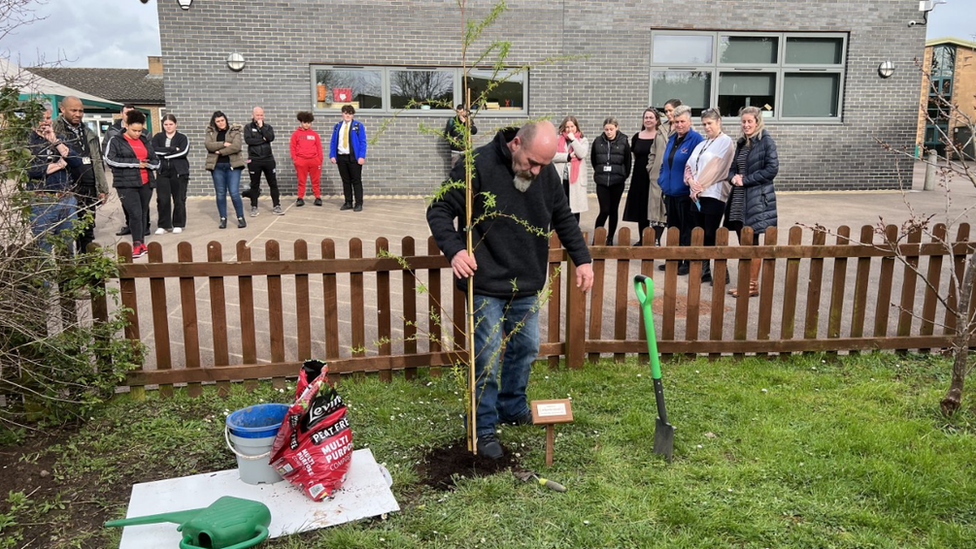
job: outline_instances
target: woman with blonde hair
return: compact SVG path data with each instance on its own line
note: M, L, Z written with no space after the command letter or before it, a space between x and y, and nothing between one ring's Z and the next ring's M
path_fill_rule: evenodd
M581 212L588 211L587 192L587 169L585 159L589 152L589 142L584 136L576 116L565 116L558 129L559 135L557 146L557 151L553 159L552 163L562 178L563 186L572 212L579 222Z
M741 232L744 227L751 227L756 235L752 245L758 244L760 234L764 234L766 229L777 225L776 196L773 181L778 172L779 164L776 144L764 127L762 113L758 107L745 107L740 112L742 135L738 140L734 159L728 175L732 186L726 209L725 226L736 232L741 244ZM750 275L749 296L759 295L758 279L761 262L753 260ZM738 297L737 289L731 289L728 294Z
M707 109L702 113L701 118L705 139L696 146L686 164L684 178L690 189L690 196L692 203L690 210L694 226L702 227L704 231L704 246L714 246L717 230L721 223L730 189L728 181L735 148L732 139L722 131L722 118L718 109ZM709 260L703 260L701 282L712 282L712 278Z

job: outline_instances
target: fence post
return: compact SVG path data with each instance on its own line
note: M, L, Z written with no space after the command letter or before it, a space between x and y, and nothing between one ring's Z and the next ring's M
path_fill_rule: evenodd
M580 368L584 365L585 353L585 334L586 322L585 295L576 285L576 267L567 255L566 294L567 298L566 321L566 363L568 368Z

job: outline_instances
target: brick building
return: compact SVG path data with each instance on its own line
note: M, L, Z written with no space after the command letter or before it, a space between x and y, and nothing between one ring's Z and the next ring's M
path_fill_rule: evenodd
M883 153L875 138L897 146L914 147L919 79L912 60L923 53L925 29L907 25L919 16L917 0L778 0L690 0L680 3L657 0L577 0L573 2L510 1L506 10L470 51L479 52L494 39L512 42L505 66L534 65L496 88L480 110L475 146L488 142L494 128L529 117L576 115L590 139L599 133L604 117L616 116L627 136L638 130L643 109L677 96L699 111L716 105L730 115L747 103L765 108L767 125L780 147L781 169L777 182L781 189L799 190L892 188L897 185L897 162L910 163ZM454 0L245 2L241 0L196 1L185 11L175 2L158 2L167 105L191 140L191 193L209 193L211 183L204 170L203 130L213 110L223 110L233 122L248 122L253 105L261 105L278 135L274 148L284 189L294 193L295 177L286 146L298 110L314 110L316 128L327 141L342 102L353 102L371 138L383 133L370 147L363 178L366 194L425 195L441 182L449 164L448 145L417 130L422 125L441 130L453 112L433 104L396 113L412 99L461 102L461 16ZM472 75L472 88L482 90L492 77L490 57ZM335 169L323 169L323 193L339 195L342 187ZM470 0L466 14L470 20L485 16L493 3L488 0ZM879 66L888 60L895 69L888 79L880 76ZM737 118L726 118L726 133L738 136ZM573 56L548 66L540 59ZM232 56L244 69L231 70Z
M926 149L935 149L941 157L945 152L945 145L942 135L948 136L972 159L974 155L972 128L976 121L976 48L976 42L952 38L940 38L927 41L923 60L920 103L916 142ZM955 112L941 101L941 98L956 106Z

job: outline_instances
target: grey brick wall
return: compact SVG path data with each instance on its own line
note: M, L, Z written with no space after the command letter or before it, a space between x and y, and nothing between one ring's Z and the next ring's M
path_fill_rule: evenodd
M484 45L501 38L512 42L508 64L535 63L548 56L587 55L585 59L532 69L529 79L529 117L576 115L590 138L598 134L604 116L617 116L626 135L637 131L643 109L648 105L650 28L671 28L755 31L825 31L849 33L842 123L832 124L776 124L768 126L779 147L781 170L777 182L779 189L798 190L894 188L898 185L897 174L910 172L910 162L883 153L877 139L911 149L914 145L920 76L912 61L923 54L925 29L907 27L907 21L918 18L917 2L910 0L686 0L682 3L660 0L581 0L557 2L509 0L509 9L481 40ZM211 193L210 175L204 170L203 130L213 110L223 110L233 122L248 122L252 105L262 105L278 136L274 146L283 193L294 194L297 180L288 155L288 137L297 124L293 115L312 106L309 64L334 64L453 66L460 65L460 17L454 0L284 1L212 0L194 2L189 11L182 11L175 2L158 2L167 109L180 119L180 129L191 139L191 194ZM449 164L447 145L416 131L420 123L442 128L447 115L398 117L369 152L363 176L366 194L425 195L441 181ZM479 116L476 146L491 139L491 130L512 119ZM338 173L327 159L323 171L323 194L342 194ZM224 59L235 50L247 57L247 67L239 74L227 70ZM340 116L318 115L314 127L327 143L331 128ZM487 0L468 1L468 17L483 17L492 3ZM375 132L389 116L357 114L369 132ZM886 81L876 75L879 62L892 60L898 70ZM736 136L736 126L725 130Z

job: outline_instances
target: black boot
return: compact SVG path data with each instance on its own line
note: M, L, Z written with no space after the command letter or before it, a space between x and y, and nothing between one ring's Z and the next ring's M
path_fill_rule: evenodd
M712 283L712 276L710 268L710 262L707 260L702 260L702 266L701 283L707 283L705 282Z
M655 246L661 246L661 239L665 231L665 227L661 226L654 226L655 240Z

